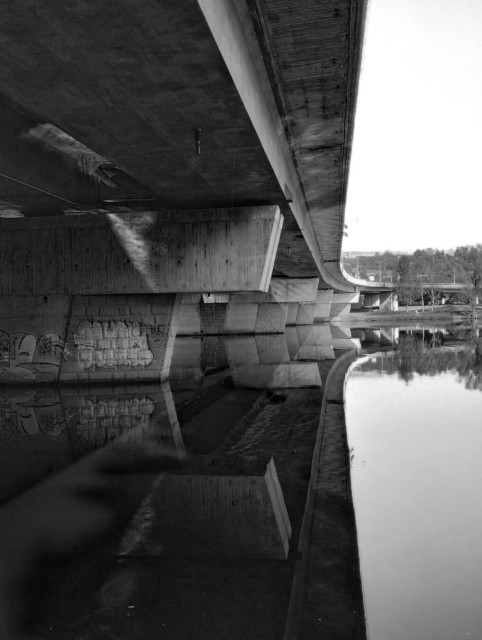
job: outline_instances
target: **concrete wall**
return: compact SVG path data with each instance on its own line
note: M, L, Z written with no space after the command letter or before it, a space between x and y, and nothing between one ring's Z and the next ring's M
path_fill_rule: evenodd
M0 383L51 382L57 380L64 352L64 343L70 304L70 296L31 296L29 297L0 297Z
M117 381L159 380L167 378L174 344L177 317L179 312L179 302L174 294L154 295L146 295L141 294L126 296L74 296L65 343L64 357L60 375L60 382L85 381Z
M0 298L0 383L18 384L46 382L112 382L161 380L167 378L173 349L179 305L178 297L173 294L140 295L52 296L29 296Z

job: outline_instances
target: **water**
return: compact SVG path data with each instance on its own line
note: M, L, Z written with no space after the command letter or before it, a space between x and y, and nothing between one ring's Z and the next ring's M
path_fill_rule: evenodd
M441 615L453 605L467 621L479 587L475 570L466 586L449 563L468 569L478 561L478 466L473 456L478 449L476 424L469 425L468 416L480 416L479 344L473 335L438 329L351 329L345 326L290 327L284 335L177 338L168 381L161 384L3 387L0 399L0 564L15 579L8 589L0 572L0 591L27 608L19 615L40 638L75 640L208 637L212 640L276 639L284 635L313 455L327 375L337 357L349 353L346 363L363 347L348 383L348 414L362 417L362 427L350 439L355 498L362 487L375 514L357 506L366 602L372 639L451 637L453 629L473 634L479 622L449 626ZM429 590L445 590L433 616L423 609ZM334 475L343 479L344 442L339 438ZM455 528L467 511L472 520L461 528L472 536L458 543ZM444 427L437 411L446 417L460 392L451 427ZM340 392L331 396L330 412L341 416ZM340 572L356 575L356 559L351 557ZM107 444L123 442L123 452L111 458ZM434 552L445 537L452 547L439 558ZM372 555L377 573L369 578L366 547ZM400 522L395 521L405 503L414 510ZM402 577L412 563L422 577ZM433 512L436 503L448 510L445 519ZM326 586L336 598L339 575L334 575L334 583ZM322 567L324 544L314 551ZM271 501L282 495L286 512ZM418 629L409 626L420 617L424 626ZM378 468L368 442L381 458ZM465 610L454 597L463 592ZM453 465L452 456L463 462L461 470ZM436 542L421 536L433 530ZM279 491L272 491L275 468ZM384 546L388 548L388 557L379 562ZM425 490L421 481L426 475L431 482ZM403 554L398 567L395 550ZM332 622L342 624L338 612ZM432 395L430 383L438 382ZM102 543L91 548L89 540Z
M346 382L346 415L364 597L370 640L481 638L482 632L482 575L480 568L482 557L482 467L479 460L482 443L482 374L480 341L475 331L461 336L445 330L429 331L399 331L395 352L374 353L361 357Z
M26 623L25 636L80 640L100 638L166 637L175 640L188 637L247 639L261 637L274 640L282 636L288 609L296 554L322 400L321 386L336 355L330 340L347 349L358 343L343 333L305 327L275 336L235 336L227 338L177 338L169 380L159 385L7 386L0 390L0 580L0 636L4 601L14 612L22 602L26 610L16 614ZM109 457L107 444L124 442L123 454ZM284 507L273 506L277 482ZM90 539L102 545L90 548Z

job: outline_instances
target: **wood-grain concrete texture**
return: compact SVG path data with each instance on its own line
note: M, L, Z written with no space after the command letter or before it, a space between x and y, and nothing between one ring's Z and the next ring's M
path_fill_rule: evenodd
M283 219L277 206L185 212L145 212L141 214L121 212L101 215L39 217L24 219L0 220L0 253L3 264L0 277L0 295L59 294L171 293L189 291L198 292L250 290L263 292L268 289Z
M322 276L332 288L350 289L339 268L347 175L351 145L365 6L365 1L339 0L336 4L312 0L296 3L279 0L227 0L221 3L207 0L129 2L118 0L114 12L101 3L94 4L81 0L53 0L46 5L26 0L7 0L3 10L0 86L1 102L25 119L15 138L37 158L28 171L19 161L13 171L23 184L1 177L7 198L24 214L45 212L46 200L57 203L60 214L70 201L92 204L96 193L82 194L83 189L89 191L89 181L73 177L70 192L64 158L57 148L50 153L51 175L62 169L62 185L46 178L40 171L46 148L31 134L36 125L49 122L128 174L154 194L154 205L169 209L183 209L270 204L277 204L285 218L274 274ZM31 194L36 187L59 195L43 201L36 212ZM77 160L82 164L84 155L79 151ZM99 205L107 197L99 193ZM112 197L124 197L116 190Z

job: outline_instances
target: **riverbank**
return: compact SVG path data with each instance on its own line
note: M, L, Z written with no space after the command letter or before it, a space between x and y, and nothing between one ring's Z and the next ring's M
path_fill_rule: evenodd
M433 309L430 307L412 306L407 309L403 307L396 311L383 311L353 310L349 315L334 321L336 323L348 323L352 326L365 326L368 324L404 324L408 321L411 322L434 324L462 324L471 322L471 309L469 305L444 305L442 306L437 306ZM482 307L479 305L478 310L479 319L482 319Z

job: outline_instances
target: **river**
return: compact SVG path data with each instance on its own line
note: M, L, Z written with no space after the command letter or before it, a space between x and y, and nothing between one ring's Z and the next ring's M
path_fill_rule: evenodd
M345 383L345 405L351 464L351 473L368 635L371 640L401 639L446 640L482 637L482 571L482 467L479 460L482 447L482 367L478 331L455 332L450 328L397 331L393 346L381 351L369 346L369 331L364 336L369 353L361 356L352 368Z

